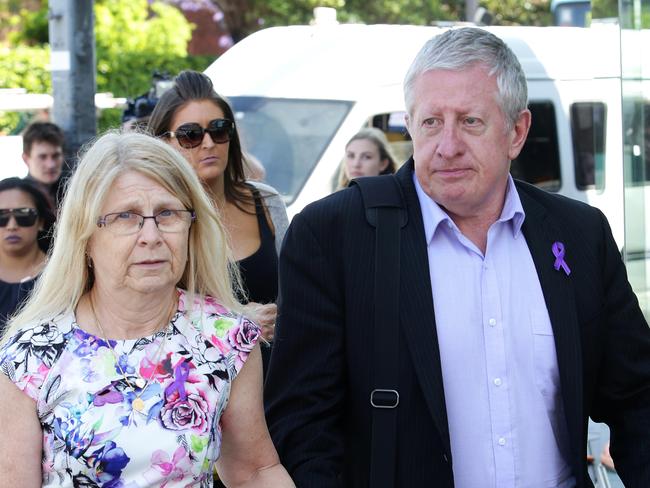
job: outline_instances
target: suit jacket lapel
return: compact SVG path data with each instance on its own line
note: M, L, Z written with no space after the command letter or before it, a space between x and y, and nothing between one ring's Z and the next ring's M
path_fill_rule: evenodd
M580 330L576 312L574 292L574 277L565 273L562 268L556 271L554 267L555 257L551 248L555 242L567 243L567 239L555 224L544 208L535 200L518 184L519 195L526 215L522 229L535 265L545 300L553 330L561 384L563 402L568 429L572 457L569 461L573 464L576 478L580 477L582 470L582 446L578 445L584 438L583 410L582 399L583 386Z
M404 194L408 215L408 223L402 230L401 250L400 309L400 322L427 405L441 436L443 444L447 449L447 455L451 457L448 425L438 342L436 330L426 242L419 202L412 179L413 163L410 159L396 175Z

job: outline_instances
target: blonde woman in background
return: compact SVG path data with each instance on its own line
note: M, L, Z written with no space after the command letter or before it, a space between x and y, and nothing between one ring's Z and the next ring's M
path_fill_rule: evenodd
M258 327L238 313L240 307L232 292L237 278L223 228L193 169L178 152L162 141L139 133L110 133L99 138L79 163L64 201L50 259L24 309L10 323L0 345L0 420L3 430L0 440L0 487L127 486L135 488L166 486L211 486L215 462L227 486L294 487L269 438L262 407L262 377Z
M391 152L387 138L381 130L374 128L363 128L350 139L346 145L344 157L340 167L337 190L346 188L352 179L361 176L376 176L382 174L393 174L397 169L395 158Z

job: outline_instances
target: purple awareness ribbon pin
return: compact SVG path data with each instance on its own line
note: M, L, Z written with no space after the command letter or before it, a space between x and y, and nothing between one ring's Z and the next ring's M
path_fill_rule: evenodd
M174 374L175 379L172 384L171 384L166 388L164 393L166 398L173 394L174 392L178 393L180 399L184 401L187 397L185 389L184 384L187 379L189 375L189 371L190 367L185 361L176 366Z
M571 271L564 259L565 253L564 243L558 241L553 243L552 251L556 259L555 258L554 266L555 270L563 269L567 276L570 275Z

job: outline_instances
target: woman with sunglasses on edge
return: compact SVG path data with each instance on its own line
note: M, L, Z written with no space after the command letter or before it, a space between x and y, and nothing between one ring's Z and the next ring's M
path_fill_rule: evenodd
M229 235L231 247L240 270L245 296L240 296L240 301L246 305L245 313L262 328L262 336L272 342L277 311L276 302L278 290L278 257L281 243L288 226L288 220L284 203L277 191L268 185L246 180L245 171L248 162L244 157L232 110L227 101L216 93L210 79L202 73L188 70L178 74L174 85L161 96L149 120L149 131L155 136L164 138L186 158L195 170L218 210ZM265 372L271 348L265 344L262 353Z
M7 178L0 182L0 334L8 319L29 295L34 285L35 280L45 264L48 244L46 237L54 219L46 196L30 182L17 178Z

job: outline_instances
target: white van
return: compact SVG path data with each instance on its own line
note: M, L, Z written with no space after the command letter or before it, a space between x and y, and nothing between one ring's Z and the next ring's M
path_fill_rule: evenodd
M332 24L328 25L275 27L260 31L241 41L219 58L206 70L218 92L228 97L233 105L245 148L260 160L266 168L268 182L284 194L291 216L312 201L332 192L346 141L363 126L371 125L383 129L404 159L409 155L410 147L404 125L403 77L414 56L426 40L445 31L442 27L379 25ZM503 39L517 55L527 76L533 122L530 134L522 154L513 164L512 171L515 176L601 208L610 220L616 240L624 248L623 143L621 89L620 32L617 26L604 24L585 28L557 27L491 27L487 29ZM645 182L645 173L636 177Z

